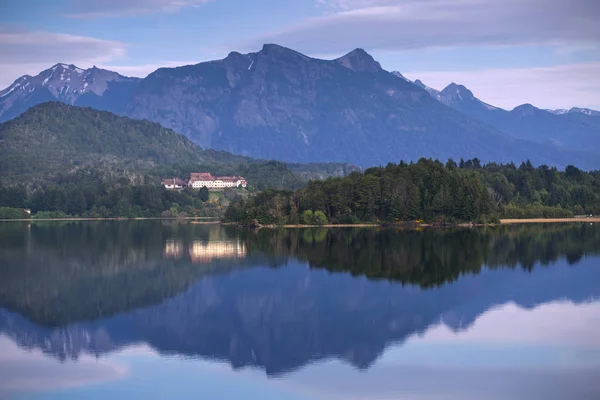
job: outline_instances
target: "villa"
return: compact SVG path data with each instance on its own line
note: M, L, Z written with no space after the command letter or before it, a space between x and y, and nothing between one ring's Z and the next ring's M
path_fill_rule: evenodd
M218 177L212 176L212 174L208 172L204 172L200 173L191 173L188 182L189 187L198 189L204 187L211 189L221 189L228 188L247 187L247 182L243 177L237 176L224 176Z
M162 185L167 189L176 190L188 187L195 189L199 189L203 187L214 190L221 190L227 188L237 188L241 187L246 188L247 184L246 180L240 176L214 176L208 172L202 172L198 173L191 173L187 182L177 178L169 179L162 179Z

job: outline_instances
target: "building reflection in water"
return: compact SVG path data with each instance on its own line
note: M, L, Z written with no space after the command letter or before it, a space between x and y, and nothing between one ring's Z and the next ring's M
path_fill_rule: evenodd
M184 244L184 241L167 240L164 247L164 253L165 257L180 259L187 253L192 262L209 262L215 259L222 259L241 258L245 257L247 253L247 249L244 243L239 240L218 240L212 241L194 240L190 243Z
M178 241L171 239L170 239L166 241L164 248L164 256L169 258L173 258L177 259L182 257L183 255L183 243L182 241Z

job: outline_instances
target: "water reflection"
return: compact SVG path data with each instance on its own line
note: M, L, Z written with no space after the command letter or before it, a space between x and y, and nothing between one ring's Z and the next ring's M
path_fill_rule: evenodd
M137 222L129 223L107 223L33 224L31 229L15 224L0 227L0 332L20 347L59 360L85 360L91 355L103 359L141 345L163 356L174 355L226 362L235 370L251 366L270 376L288 377L321 393L336 391L336 377L347 379L353 370L368 370L370 374L353 377L346 384L359 399L393 394L437 373L441 381L460 382L460 373L481 374L481 369L502 369L498 376L480 376L481 383L521 372L533 380L552 378L561 383L560 371L574 368L582 373L577 378L584 388L599 388L582 378L599 369L600 306L599 227L587 225L505 227L469 230L427 231L353 230L280 230L241 231L215 226ZM469 394L456 388L456 398L469 398ZM334 359L353 366L349 369L341 369ZM321 372L330 380L321 383ZM413 380L393 378L400 374Z

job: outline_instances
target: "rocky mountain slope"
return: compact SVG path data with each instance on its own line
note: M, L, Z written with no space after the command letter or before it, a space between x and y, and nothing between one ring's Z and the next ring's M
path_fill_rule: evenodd
M534 163L564 166L577 161L583 167L597 166L591 154L567 153L551 145L542 146L510 137L489 126L441 104L415 85L386 71L367 53L360 49L332 61L315 59L276 45L265 45L260 52L248 54L232 53L222 60L177 68L159 69L141 81L125 111L130 117L153 120L182 133L204 146L252 156L298 162L343 161L365 166L429 157L442 159L468 157L499 161L520 161L530 158Z
M0 92L0 122L6 121L19 115L31 107L47 101L60 101L70 105L89 106L101 110L120 111L131 95L133 90L140 79L136 78L125 77L117 73L95 67L84 70L73 65L57 64L33 77L27 75L20 78L7 88Z
M465 86L452 83L441 91L429 88L420 81L414 81L417 85L428 91L432 97L444 104L462 113L496 128L501 131L518 138L538 143L551 145L568 150L572 149L593 152L600 160L600 113L593 110L577 108L566 110L549 111L540 109L530 104L523 104L510 111L505 110L486 103L479 99Z
M365 50L357 49L335 60L314 59L275 44L267 44L258 52L246 54L232 52L225 59L174 68L161 68L142 80L128 78L95 68L83 71L73 66L59 64L35 77L24 77L0 94L0 120L11 118L30 106L50 98L76 105L85 105L138 119L147 119L183 134L201 146L254 157L304 163L342 161L365 167L428 157L444 160L477 157L483 161L520 162L529 159L535 164L545 164L563 167L571 163L585 169L600 167L598 123L587 121L593 117L584 113L567 113L578 117L567 117L527 107L508 112L479 101L465 88L454 84L441 91L426 87L421 81L409 82L400 72L388 73Z

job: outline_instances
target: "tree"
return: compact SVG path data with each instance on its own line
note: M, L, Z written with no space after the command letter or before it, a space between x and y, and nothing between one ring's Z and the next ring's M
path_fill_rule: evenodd
M318 210L313 213L313 224L316 225L322 225L327 224L328 221L326 216L322 211Z
M68 198L66 206L66 210L68 214L80 214L84 212L87 207L87 203L84 195L81 189L77 188L72 192Z
M305 210L302 214L302 220L303 224L310 225L312 225L314 220L314 215L312 211L313 210Z
M209 189L205 186L203 186L199 191L198 195L201 200L201 201L205 202L209 200L209 193L210 195Z

